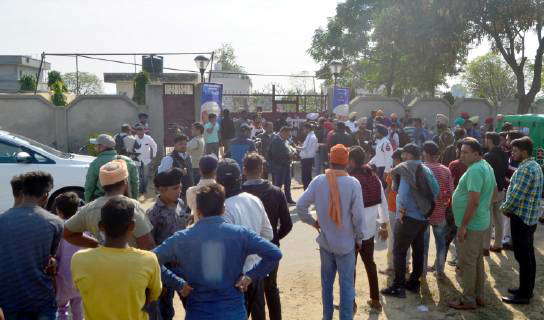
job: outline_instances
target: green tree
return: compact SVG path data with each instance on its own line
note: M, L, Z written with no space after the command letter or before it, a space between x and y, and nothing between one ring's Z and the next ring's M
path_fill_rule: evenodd
M57 81L51 84L51 90L53 91L52 102L54 105L59 106L66 106L66 98L64 94L65 90L65 86L64 84L61 80L57 80Z
M489 99L496 107L500 101L509 98L515 97L517 91L516 86L516 76L506 62L497 54L489 53L488 54L478 57L471 61L466 67L466 71L463 77L464 82L466 86L471 92L473 96Z
M61 84L61 90L62 88L63 92L67 92L68 90L64 82L60 72L52 70L48 74L48 88L53 91L54 91L53 86L57 82Z
M518 113L522 114L527 113L536 96L541 89L542 82L542 62L544 51L544 37L542 33L544 24L544 4L542 0L517 0L513 1L497 0L464 0L455 1L456 5L464 10L467 14L469 24L468 28L472 29L474 39L478 40L487 39L491 41L493 50L499 53L515 74L518 105ZM538 45L532 58L528 57L526 51L529 34L537 37L536 45ZM527 67L530 63L531 66L529 72Z
M150 81L149 74L145 71L140 71L136 76L134 80L134 90L133 101L140 105L144 105L145 103L146 98L145 93L146 86L149 82Z
M35 91L37 87L37 84L35 76L27 74L23 75L19 81L20 86L20 90L24 92L33 91Z
M227 72L240 73L246 73L245 68L238 63L238 60L233 47L231 43L223 43L220 48L219 48L214 51L214 55L216 59L213 63L217 62L221 67L221 71ZM246 75L238 75L243 79L250 79L251 84L251 79Z
M101 80L94 74L86 72L79 72L79 94L83 95L98 94L103 94L103 84ZM69 92L77 93L77 74L74 72L70 73L63 74L64 81Z

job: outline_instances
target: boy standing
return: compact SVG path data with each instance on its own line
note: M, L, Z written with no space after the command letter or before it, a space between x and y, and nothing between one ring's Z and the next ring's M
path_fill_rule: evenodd
M195 185L199 182L200 178L199 167L199 162L202 157L204 153L205 142L203 137L204 129L203 125L197 122L193 124L191 129L193 138L188 142L187 147L187 151L191 159L192 167L193 180Z
M178 231L185 229L189 222L190 215L187 213L187 209L184 203L180 198L182 173L179 168L174 168L168 171L159 173L154 180L155 187L160 194L152 208L147 211L147 214L153 227L152 235L156 244L158 245ZM174 290L170 288L166 288L166 292L160 297L159 306L162 320L171 320L174 315L173 299L174 297ZM172 268L168 263L168 268Z
M83 320L81 296L73 284L70 268L72 256L82 248L71 244L62 238L55 257L57 261L57 273L55 278L56 282L56 295L58 307L57 311L59 320L68 320L68 309L70 309L73 320ZM56 197L54 207L58 216L64 220L71 218L77 211L80 201L76 193L72 192L66 192Z
M106 240L103 247L79 251L73 256L71 269L74 282L76 287L82 295L86 319L90 320L123 319L143 320L148 319L148 315L142 310L147 303L157 300L162 290L160 268L156 257L152 252L136 249L129 246L128 241L132 236L135 227L134 216L134 204L126 198L121 196L111 198L103 207L101 213L100 230L105 233Z
M182 179L182 188L181 197L185 200L186 191L189 187L193 186L193 181L192 162L191 157L187 151L188 137L185 135L181 135L174 138L174 151L170 154L166 156L162 159L161 163L158 169L158 173L170 170L172 168L179 168L183 174Z

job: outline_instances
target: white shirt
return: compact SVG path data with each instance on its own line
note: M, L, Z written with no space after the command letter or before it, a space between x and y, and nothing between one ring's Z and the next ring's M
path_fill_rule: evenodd
M385 223L389 221L387 202L384 191L382 186L381 191L381 203L370 207L365 207L363 210L363 240L367 240L375 236L377 227L377 223Z
M192 213L195 218L195 224L198 219L197 220L196 209L197 209L196 202L196 192L201 188L216 183L216 179L200 179L197 185L195 186L189 187L186 192L186 198L188 207L191 209Z
M358 131L358 127L356 123L357 122L351 121L346 121L345 124L351 131L351 133L356 133L354 132Z
M138 160L142 162L144 165L148 165L154 157L156 157L158 147L156 143L151 136L145 134L141 139L139 136L136 136L136 141L141 147L134 152L139 153Z
M387 137L383 137L383 138L377 141L376 148L376 153L374 157L368 162L373 164L377 167L385 167L385 172L390 172L393 162L392 155L394 151L392 145Z
M168 156L163 157L157 171L157 173L161 173L169 170L172 169L172 168L174 164L174 160L171 155L166 155ZM178 155L184 160L186 160L189 155L188 153L182 153L178 152Z
M227 198L224 205L225 209L224 219L229 223L244 226L253 231L265 239L270 241L273 237L273 231L269 220L263 205L260 199L246 192L243 192L237 195ZM256 255L249 255L246 259L243 269L244 273L252 269L255 264L259 262L262 259Z
M303 144L302 149L300 152L300 157L303 159L311 158L315 158L316 153L318 150L318 140L314 132L310 131L307 135Z

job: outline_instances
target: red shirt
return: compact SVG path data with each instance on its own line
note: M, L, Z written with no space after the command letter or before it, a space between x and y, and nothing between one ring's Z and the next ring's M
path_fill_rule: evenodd
M435 206L433 212L429 218L429 223L434 225L439 224L443 222L445 218L446 210L449 204L454 188L453 183L453 179L449 169L445 166L439 163L425 163L425 165L431 170L437 181L439 185L440 192L436 201Z
M454 183L454 188L456 188L462 175L465 173L468 168L468 167L459 160L458 159L453 161L449 164L449 169L451 173Z

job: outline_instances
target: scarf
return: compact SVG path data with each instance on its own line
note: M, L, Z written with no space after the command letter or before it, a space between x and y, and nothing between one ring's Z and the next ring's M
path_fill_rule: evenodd
M337 177L343 176L347 176L348 174L345 170L326 169L325 173L329 186L329 215L334 223L339 227L342 225L341 209L340 196L337 181Z

